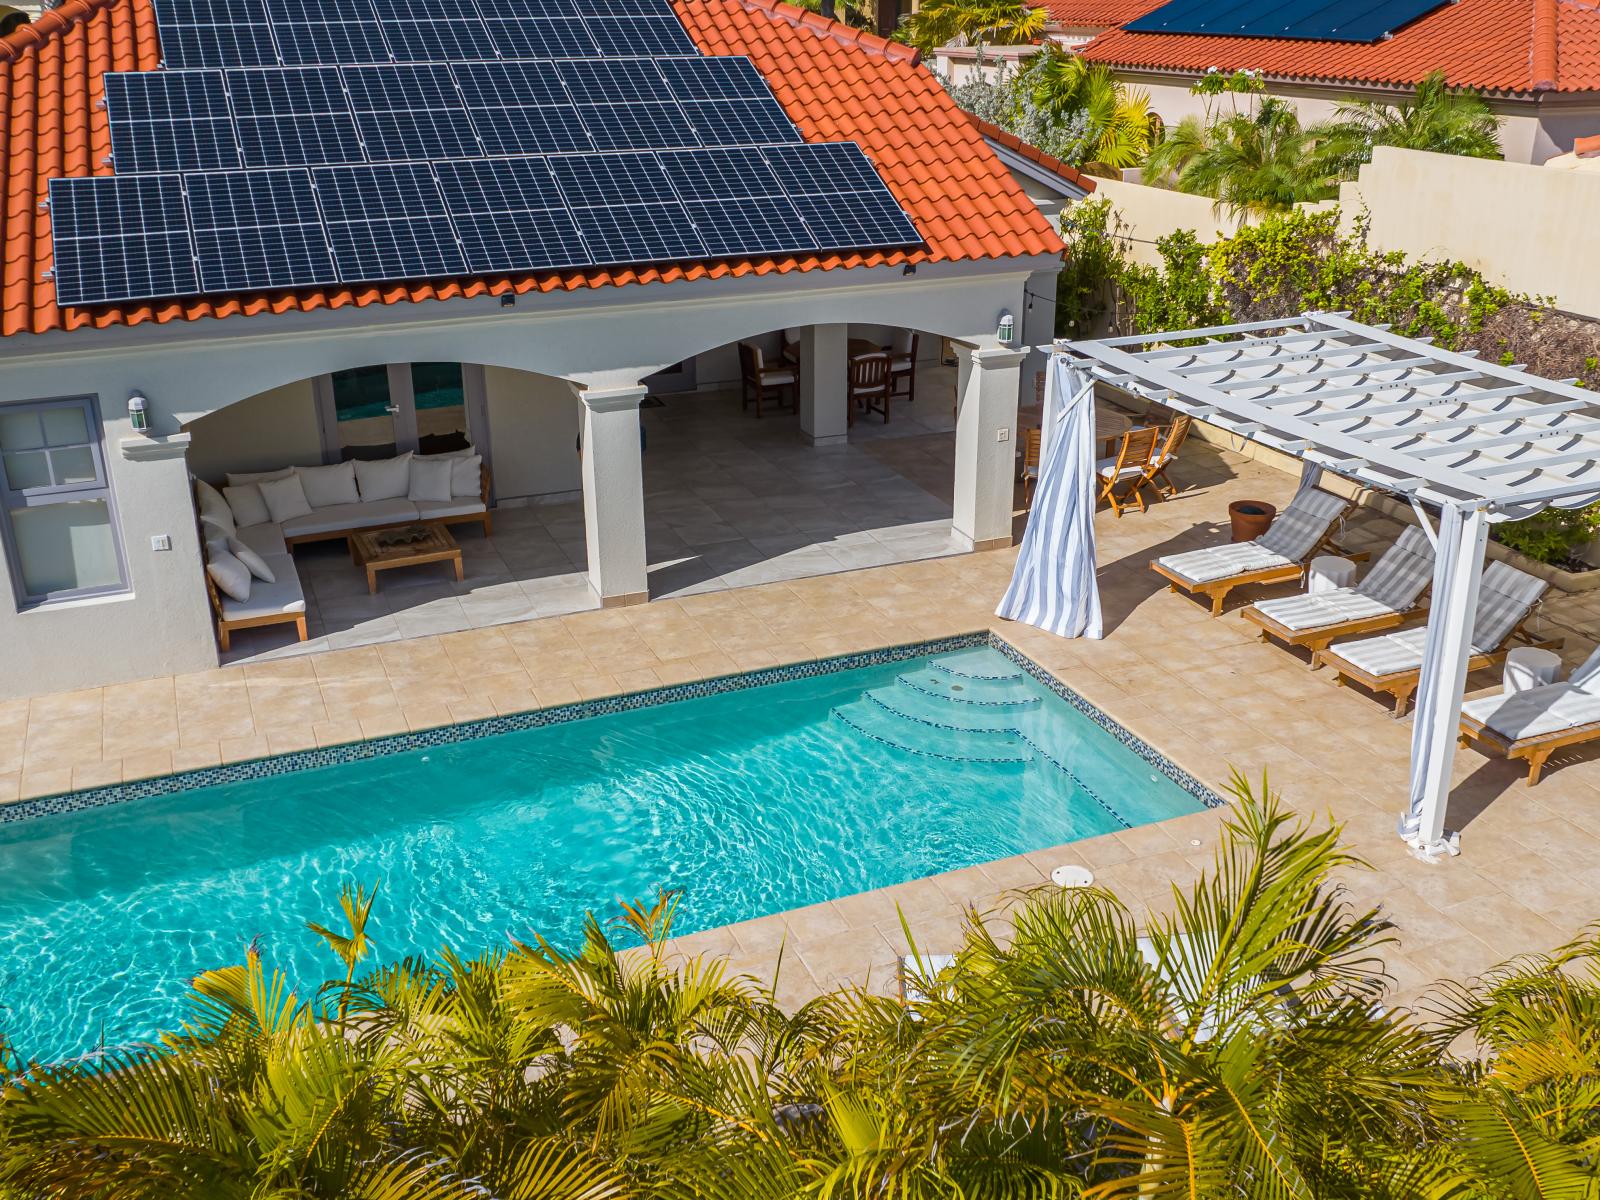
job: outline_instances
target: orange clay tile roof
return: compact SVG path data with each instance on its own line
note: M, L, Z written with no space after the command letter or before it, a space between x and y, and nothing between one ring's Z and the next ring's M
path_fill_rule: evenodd
M1449 84L1497 93L1578 92L1600 89L1600 0L1462 0L1444 5L1374 44L1138 32L1116 29L1099 35L1083 49L1084 58L1121 67L1202 72L1213 66L1226 70L1258 69L1280 79L1411 85L1435 70L1444 70Z
M1068 28L1108 29L1118 27L1143 15L1159 4L1163 0L1032 0L1032 7L1047 8L1052 24Z
M505 276L200 298L62 310L45 275L52 261L48 214L40 205L52 175L108 174L109 131L101 104L103 72L155 69L160 55L151 0L67 0L0 41L0 156L6 171L0 274L0 335L484 295L562 290L890 264L1060 254L1064 248L1047 222L911 49L828 21L773 0L678 0L678 13L704 53L749 56L808 141L853 140L860 144L923 233L927 248L913 252L828 254L576 273Z
M1060 176L1087 192L1094 192L1095 186L1093 178L1085 175L1075 168L1053 157L998 126L974 117L973 121L984 138L998 143Z

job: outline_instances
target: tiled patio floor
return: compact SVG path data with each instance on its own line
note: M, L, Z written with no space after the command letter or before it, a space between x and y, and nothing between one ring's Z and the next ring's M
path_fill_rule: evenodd
M761 419L740 413L737 392L670 397L642 414L648 444L643 460L651 595L662 599L957 553L950 526L953 455L950 369L932 367L919 378L920 402L896 405L889 426L873 418L857 423L849 445L815 449L801 439L795 414L771 411ZM457 528L466 579L456 582L446 564L385 573L374 596L339 541L298 547L295 559L307 594L309 641L300 644L286 625L241 631L225 662L248 663L595 610L600 604L587 580L582 500L571 500L497 509L491 538L471 526Z
M1223 785L1232 767L1270 778L1305 815L1342 821L1348 843L1374 870L1346 873L1353 902L1384 905L1400 939L1386 958L1402 1001L1439 975L1470 975L1509 955L1551 947L1600 914L1600 760L1582 753L1563 758L1536 789L1524 789L1517 769L1466 750L1459 757L1450 824L1462 830L1462 857L1434 866L1410 858L1393 832L1404 791L1410 727L1357 689L1340 689L1288 651L1256 642L1236 614L1213 620L1199 603L1163 591L1145 565L1152 555L1216 540L1228 500L1248 496L1281 501L1293 490L1290 476L1197 446L1181 468L1184 496L1120 520L1103 513L1098 525L1108 637L1097 642L1063 640L991 617L1013 563L1014 551L943 558L440 635L0 705L0 800L398 731L888 644L993 628L1097 705L1214 786ZM1082 862L1133 905L1157 904L1210 860L1219 814L1203 813L683 938L683 949L726 951L739 967L769 975L785 943L780 993L791 1001L844 979L889 988L903 940L896 909L904 910L925 950L952 943L964 905L997 905L1011 888L1040 883L1057 863ZM1582 597L1551 600L1548 619L1578 631L1591 628ZM1594 635L1569 637L1568 660L1586 655ZM1366 519L1349 531L1357 541L1373 530ZM1479 675L1474 687L1496 686L1495 677Z

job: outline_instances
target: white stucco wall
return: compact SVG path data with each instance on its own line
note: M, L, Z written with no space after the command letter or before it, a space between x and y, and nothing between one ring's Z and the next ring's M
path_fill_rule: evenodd
M1203 242L1233 235L1242 223L1238 216L1218 207L1208 198L1142 184L1099 179L1095 199L1110 199L1114 214L1121 224L1121 231L1128 240L1128 256L1133 262L1156 266L1161 260L1156 241L1179 229L1192 229Z
M493 464L495 497L501 502L575 492L581 486L580 465L575 449L582 409L570 383L555 377L491 366L484 370Z
M316 465L322 462L323 453L311 380L305 379L272 389L195 420L185 427L192 437L188 453L189 469L194 476L216 484L229 472L270 470L289 465Z

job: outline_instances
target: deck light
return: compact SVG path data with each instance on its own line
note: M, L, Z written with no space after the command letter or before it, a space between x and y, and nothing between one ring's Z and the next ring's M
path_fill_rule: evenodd
M1094 878L1092 871L1082 865L1061 865L1051 871L1051 880L1060 888L1083 888L1093 884Z

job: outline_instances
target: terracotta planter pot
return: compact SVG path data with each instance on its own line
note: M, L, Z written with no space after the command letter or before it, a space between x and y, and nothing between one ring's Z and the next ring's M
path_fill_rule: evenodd
M1277 513L1275 506L1264 501L1242 500L1230 503L1228 510L1231 524L1231 541L1236 543L1250 541L1264 534L1272 523Z

